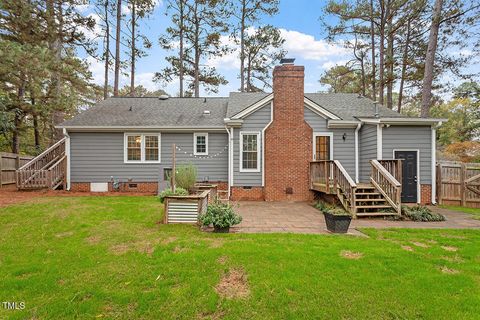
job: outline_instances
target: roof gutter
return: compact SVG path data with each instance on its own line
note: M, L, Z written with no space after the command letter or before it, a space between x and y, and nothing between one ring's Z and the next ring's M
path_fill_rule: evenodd
M66 129L70 131L101 132L107 132L118 131L122 132L127 131L170 131L174 132L185 131L223 131L226 129L222 126L72 126L66 125L64 126L60 125L55 128Z
M363 123L370 124L378 124L401 125L433 125L440 124L447 121L449 119L437 118L381 118L377 119L373 118L359 118L357 119Z

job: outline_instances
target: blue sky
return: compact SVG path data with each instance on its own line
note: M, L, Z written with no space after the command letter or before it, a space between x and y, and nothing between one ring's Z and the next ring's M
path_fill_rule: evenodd
M350 58L349 53L340 46L326 43L319 19L322 12L322 6L325 1L317 0L281 0L279 14L272 17L265 16L261 19L260 24L271 24L281 29L282 34L286 41L285 48L288 52L288 57L296 58L296 64L305 66L305 91L310 92L325 90L318 81L323 71L338 63L342 63ZM160 70L166 65L164 59L167 53L158 46L158 37L169 24L169 17L165 16L165 5L159 1L151 17L143 21L140 26L141 31L153 42L153 47L148 52L148 56L141 59L137 62L136 82L150 89L164 88L168 93L174 95L178 90L178 83L172 83L166 86L152 82L153 73ZM231 91L235 91L239 88L238 71L238 59L233 55L220 58L213 58L207 62L215 66L221 74L225 76L229 84L219 88L218 96L225 96ZM96 83L103 84L103 65L90 57L88 61ZM121 84L129 83L128 75L122 75ZM94 14L89 6L83 9L85 14ZM125 48L122 52L122 58L127 59ZM201 95L207 95L203 91ZM115 49L112 45L111 50Z
M288 57L296 58L296 64L305 66L305 92L326 91L326 87L321 85L318 81L323 72L337 64L343 64L352 58L351 53L338 44L330 44L325 41L326 34L319 19L326 0L280 0L280 9L278 14L272 17L266 16L261 19L258 25L272 24L281 30L282 35L286 41L284 47L288 52ZM149 18L141 22L140 29L152 42L154 46L148 51L148 56L137 61L136 84L145 86L150 90L164 88L170 95L176 95L178 91L178 83L174 82L167 85L152 82L153 74L166 66L165 57L171 53L166 52L158 46L158 36L164 32L170 21L169 17L165 16L165 6L162 0L156 0L157 4L153 13ZM239 86L238 74L239 68L239 61L237 53L218 58L212 58L204 63L214 66L229 81L228 85L220 86L218 96L226 96L229 92L238 90ZM103 86L103 64L90 57L85 57L90 64L90 68L96 83ZM469 50L467 54L471 56L471 64L467 67L468 72L480 74L480 59ZM441 81L459 83L460 80L447 73L442 76ZM91 6L86 5L79 8L85 14L95 16ZM121 85L129 84L128 69L125 74L121 77ZM122 48L122 59L128 59L127 48ZM124 12L128 15L128 8L124 4ZM110 84L113 84L113 72L110 76ZM450 53L455 53L457 48L451 48ZM95 33L88 33L87 36L94 37ZM202 95L213 95L201 91ZM223 39L228 42L228 35ZM442 96L450 96L444 92ZM115 49L112 43L111 50Z

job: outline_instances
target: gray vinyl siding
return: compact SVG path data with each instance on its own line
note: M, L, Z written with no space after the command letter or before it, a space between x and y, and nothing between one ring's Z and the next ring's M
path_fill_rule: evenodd
M113 177L122 181L132 180L138 182L156 182L163 179L163 168L170 168L172 159L172 144L175 143L183 151L177 151L177 164L191 163L197 166L199 180L228 181L228 148L224 148L228 145L228 133L209 132L209 158L193 158L193 133L161 133L161 163L149 164L142 164L124 163L124 133L79 133L71 132L71 182L108 182Z
M243 119L244 121L241 128L234 128L233 148L234 152L233 167L234 174L233 175L233 186L262 186L262 164L263 160L262 157L263 143L262 130L266 127L271 120L271 104L269 103L263 107L254 112ZM260 168L259 172L240 172L240 131L259 132L260 134L259 138L260 154Z
M431 126L391 126L382 128L383 144L383 159L393 159L393 149L397 150L401 149L406 150L419 150L420 154L419 163L420 161L420 184L431 184L432 177L431 166Z
M377 125L364 125L359 132L359 178L360 182L369 182L371 171L370 159L377 159Z
M327 124L327 120L305 107L304 110L304 117L306 121L313 130L314 133L329 132L333 132L333 159L340 161L342 165L353 179L355 178L355 129L345 128L328 129ZM344 141L343 139L344 132L346 134L346 138Z

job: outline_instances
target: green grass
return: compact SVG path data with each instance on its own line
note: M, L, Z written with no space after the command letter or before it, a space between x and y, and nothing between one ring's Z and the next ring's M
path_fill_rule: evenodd
M160 203L153 197L61 197L44 199L34 202L0 209L0 301L24 301L27 307L21 311L4 310L0 304L0 318L27 319L221 319L474 319L480 316L480 232L472 230L365 230L370 238L330 235L262 234L216 234L202 233L194 226L158 224L162 217ZM224 299L214 291L223 274L232 268L241 268L246 274L251 295L242 299ZM346 259L340 253L345 250L364 254L359 260Z
M480 220L480 209L478 208L470 208L459 206L452 206L442 205L439 207L456 211L467 213L472 215L474 219Z

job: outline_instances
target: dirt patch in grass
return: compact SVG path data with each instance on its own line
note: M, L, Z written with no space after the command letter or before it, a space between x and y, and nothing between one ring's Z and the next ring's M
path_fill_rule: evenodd
M219 264L224 265L225 265L228 260L228 256L222 256L218 258L217 261Z
M346 250L342 250L340 254L341 256L347 259L350 259L357 260L363 257L363 253L359 252L354 252Z
M89 236L91 237L86 238L86 242L89 244L93 245L97 244L101 241L101 237L99 236Z
M167 245L176 241L177 239L177 237L171 236L173 237L169 237L165 239L161 242L163 245Z
M55 237L60 238L64 238L72 236L74 233L72 231L68 231L68 232L59 233L55 235Z
M464 259L457 255L456 255L452 257L448 256L443 256L442 259L450 262L461 263L465 262L464 261Z
M222 276L221 280L215 288L215 290L221 297L229 299L242 299L246 298L250 295L250 291L247 279L246 273L240 268L235 268L230 270Z
M454 239L466 239L466 237L464 236L455 235L447 234L442 234L439 236L445 237L443 238Z
M400 247L404 250L412 252L415 250L410 246L406 245L403 245Z
M413 245L418 247L425 248L429 248L429 245L426 244L421 242L411 242Z
M223 246L224 242L224 240L222 239L210 239L210 248L219 248Z
M445 266L442 266L440 269L442 273L447 274L458 274L459 272L458 270L449 268Z
M453 246L442 246L440 247L446 251L453 252L459 251L458 250L458 248Z
M111 247L110 246L110 250L113 254L118 255L122 255L129 251L129 246L126 244L118 244Z
M213 320L223 319L225 316L225 312L220 310L216 310L215 312L205 312L198 314L196 318L202 320L206 319Z
M187 251L188 249L184 247L179 246L175 246L172 251L174 253L179 253Z
M148 256L152 256L153 252L154 252L156 243L154 242L146 241L142 241L144 242L139 242L135 243L135 247L137 252L147 254Z

